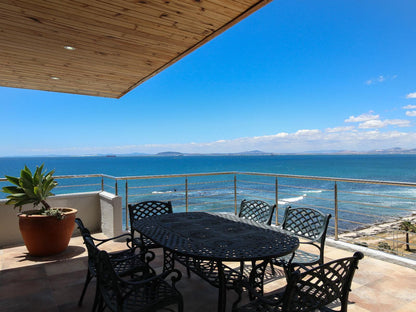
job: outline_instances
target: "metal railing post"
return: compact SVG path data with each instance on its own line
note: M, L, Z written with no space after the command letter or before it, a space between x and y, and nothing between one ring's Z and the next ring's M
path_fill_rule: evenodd
M115 195L118 196L118 180L116 180L115 183Z
M234 176L234 205L235 215L237 215L237 179L235 174Z
M278 179L276 176L275 181L275 203L276 207L275 214L275 225L278 225L278 208L279 210L278 205Z
M334 211L335 217L334 215L335 223L335 240L338 240L338 223L339 219L338 218L338 195L337 186L337 182L335 182L334 187Z
M127 229L129 228L128 215L128 180L125 180L125 228Z
M101 191L104 191L104 178L105 177L101 176Z
M186 208L186 212L188 212L188 177L186 177L185 180L185 192Z

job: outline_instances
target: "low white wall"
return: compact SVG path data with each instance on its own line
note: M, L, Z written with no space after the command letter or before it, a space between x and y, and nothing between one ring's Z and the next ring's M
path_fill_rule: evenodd
M80 193L66 194L53 196L48 198L48 203L53 207L68 207L78 209L77 217L81 218L85 226L92 232L96 232L103 231L104 235L111 236L116 235L122 232L122 210L121 197L115 195L107 192L87 192L85 193ZM5 205L6 200L1 199L0 202L0 248L16 245L23 244L19 229L17 214L18 214L18 208L14 209L12 205ZM25 205L22 210L32 209L33 205ZM75 226L74 235L80 235L78 230Z

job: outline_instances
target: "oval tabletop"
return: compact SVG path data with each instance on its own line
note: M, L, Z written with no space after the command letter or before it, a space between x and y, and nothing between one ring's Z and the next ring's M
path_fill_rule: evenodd
M134 222L134 229L141 233L155 242L168 249L186 256L203 259L226 261L240 261L263 260L284 256L296 250L300 244L297 237L283 231L276 227L241 218L231 214L220 213L194 212L167 214L140 219Z

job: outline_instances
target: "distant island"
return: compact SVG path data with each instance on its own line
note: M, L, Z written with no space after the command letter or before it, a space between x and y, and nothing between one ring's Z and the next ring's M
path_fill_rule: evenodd
M153 154L149 153L138 153L140 152L117 154L112 153L106 154L68 155L59 155L55 154L45 155L19 156L5 156L8 157L138 157L142 156L165 157L199 156L260 156L291 155L393 155L397 154L410 155L416 155L416 148L410 149L405 149L397 147L392 148L372 150L368 151L335 150L326 150L308 151L293 153L284 153L268 152L257 150L253 150L240 152L226 153L184 153L176 151L166 151Z
M143 154L139 153L123 154L117 156L163 156L171 157L190 156L251 156L274 155L361 155L375 155L390 154L388 155L397 154L416 154L416 148L412 149L404 149L397 147L394 148L373 150L369 151L362 151L340 150L328 150L308 151L296 153L282 153L268 152L257 150L229 153L184 153L176 151L169 151L161 152L154 154Z

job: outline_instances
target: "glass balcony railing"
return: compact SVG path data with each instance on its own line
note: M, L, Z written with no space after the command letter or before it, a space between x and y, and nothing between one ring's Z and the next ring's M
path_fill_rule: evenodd
M282 221L284 209L288 206L297 207L311 207L332 215L328 231L328 235L336 240L344 241L403 256L416 259L416 238L415 227L410 226L416 224L416 183L351 179L244 172L218 172L214 173L116 177L102 174L57 176L58 186L55 190L55 194L72 193L92 191L106 191L123 197L123 220L125 228L129 227L127 208L128 203L150 200L172 201L174 212L189 211L212 211L237 213L242 199L259 199L278 205L272 224L278 224ZM0 187L8 184L4 179L0 179Z

